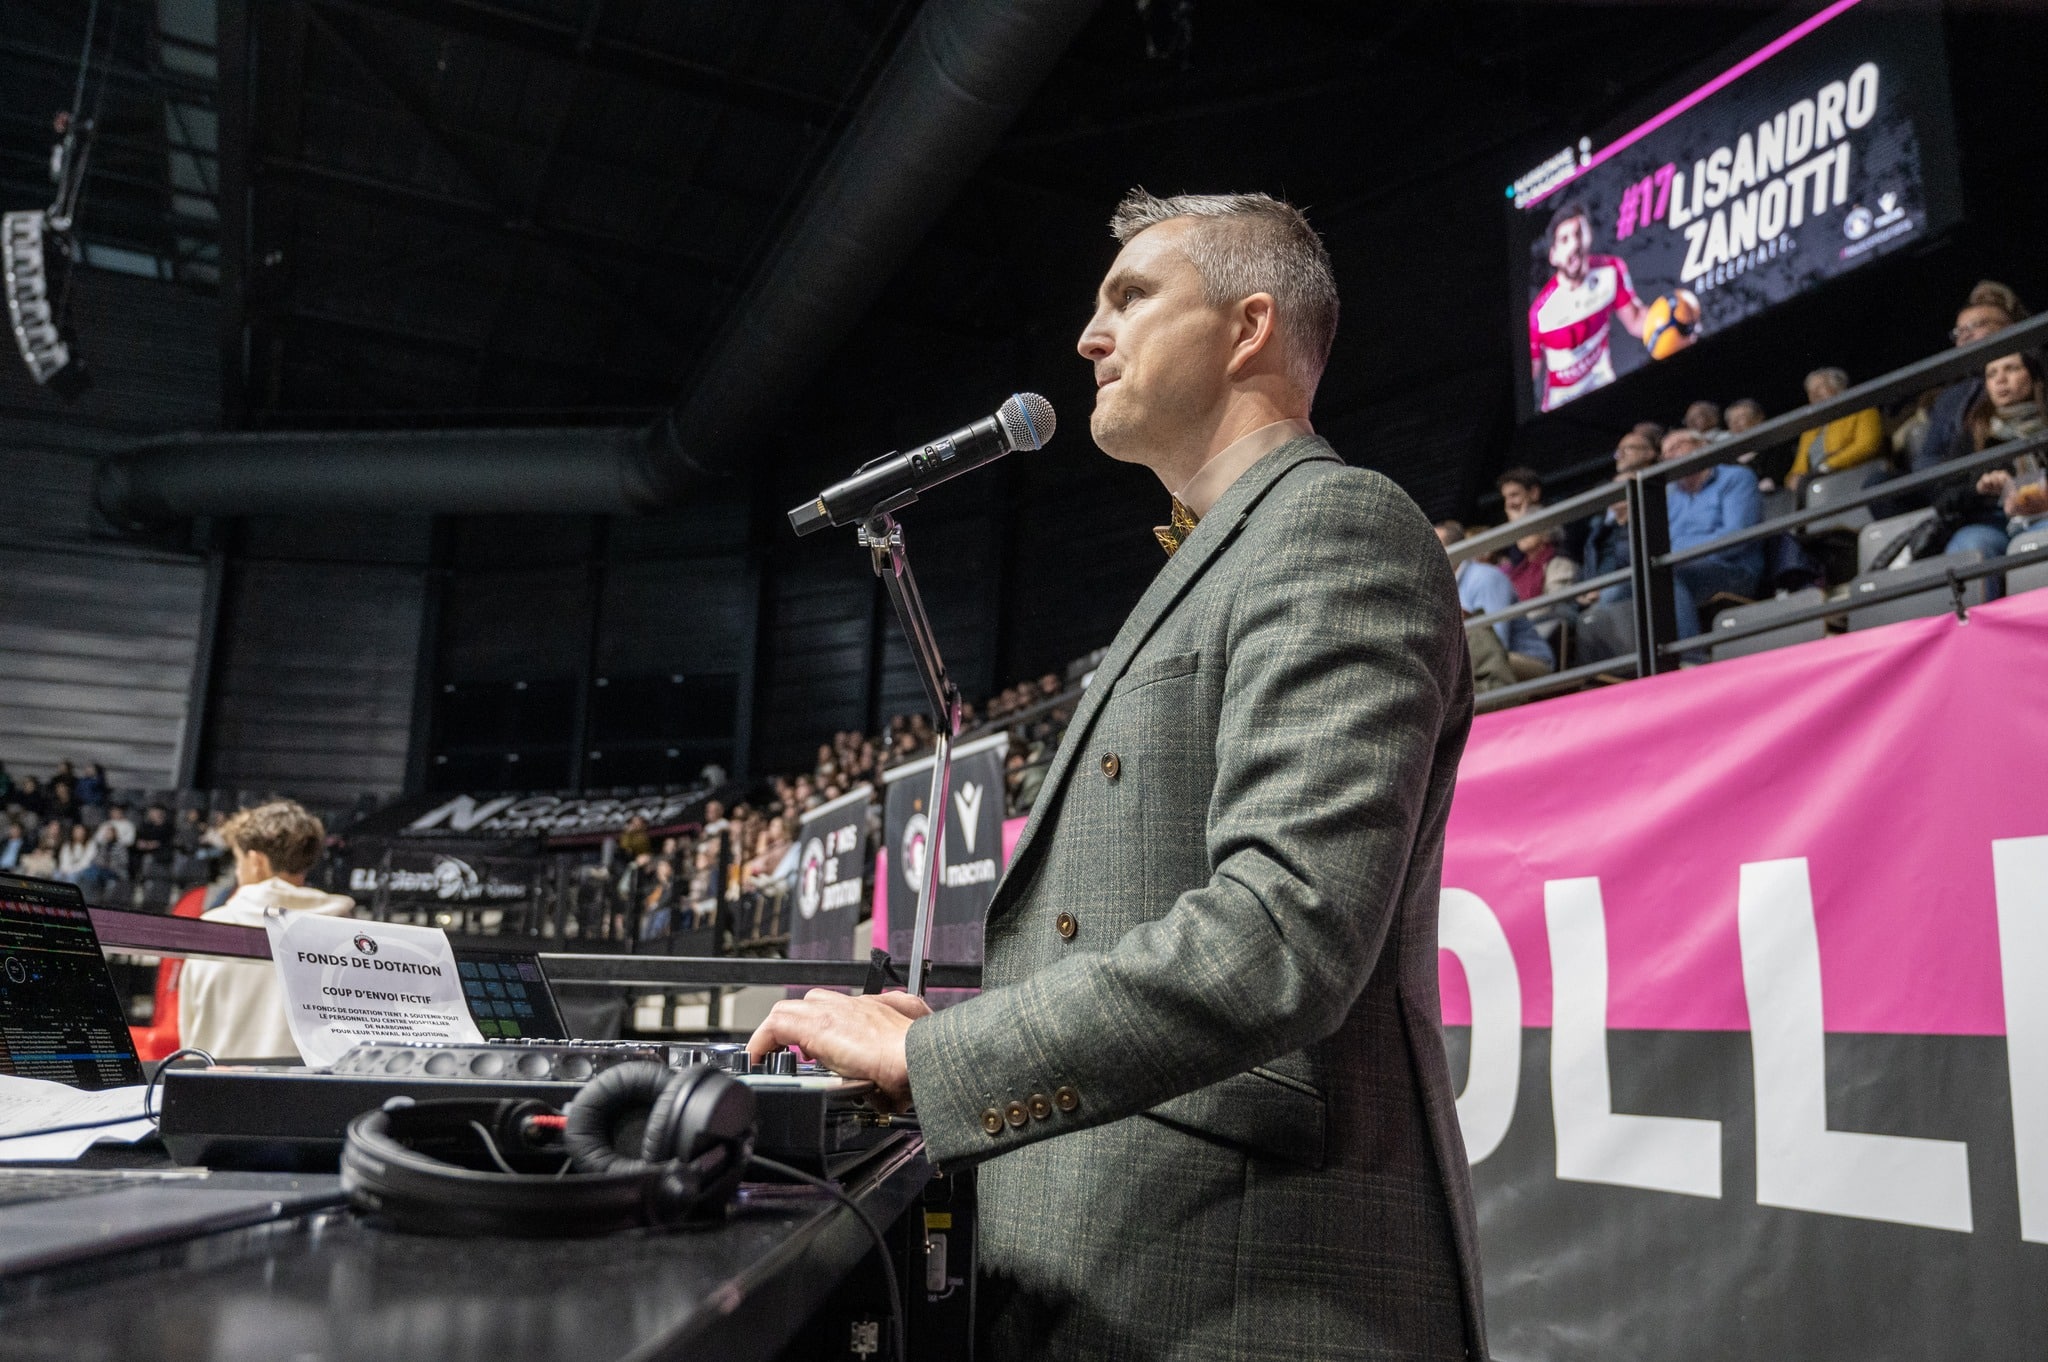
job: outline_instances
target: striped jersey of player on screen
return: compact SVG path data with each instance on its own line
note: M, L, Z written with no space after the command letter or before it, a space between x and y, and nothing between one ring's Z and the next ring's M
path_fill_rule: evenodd
M1534 299L1529 312L1529 338L1532 373L1538 410L1547 411L1613 381L1616 376L1610 349L1610 318L1618 319L1631 335L1641 335L1646 307L1635 292L1626 263L1618 257L1591 253L1593 233L1588 209L1574 201L1561 207L1551 219L1548 236L1548 261L1555 271Z

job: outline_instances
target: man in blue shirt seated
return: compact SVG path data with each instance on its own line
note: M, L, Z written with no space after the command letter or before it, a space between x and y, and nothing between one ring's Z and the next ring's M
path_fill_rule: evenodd
M1468 617L1490 613L1516 605L1519 600L1506 574L1491 564L1469 559L1455 566L1459 603ZM1506 653L1516 680L1526 680L1549 673L1555 668L1555 654L1526 615L1495 623L1492 627ZM1464 538L1464 527L1454 519L1436 523L1436 533L1446 548ZM1475 655L1475 674L1478 670L1478 659Z
M1757 476L1741 464L1725 463L1667 484L1666 499L1671 549L1676 553L1760 523L1763 515ZM1698 636L1703 630L1698 604L1721 592L1754 598L1758 593L1765 563L1762 542L1753 541L1681 563L1672 570L1676 631L1680 638ZM1708 443L1699 433L1683 428L1668 432L1661 447L1661 460L1670 461L1688 456Z

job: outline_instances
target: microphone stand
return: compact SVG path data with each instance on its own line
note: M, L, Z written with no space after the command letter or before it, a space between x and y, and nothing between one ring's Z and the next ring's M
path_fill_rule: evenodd
M950 787L952 744L960 729L961 701L958 689L947 674L906 553L902 527L885 508L871 514L858 526L858 543L870 552L873 570L883 581L909 644L934 719L935 751L927 804L928 822L925 862L918 890L908 973L908 991L914 996L924 996L932 920L941 874Z

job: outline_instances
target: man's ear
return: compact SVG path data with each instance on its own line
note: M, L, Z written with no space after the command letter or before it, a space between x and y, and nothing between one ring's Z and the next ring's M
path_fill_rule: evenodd
M1232 313L1233 351L1225 373L1236 377L1258 356L1267 352L1277 343L1275 335L1276 311L1273 296L1262 292L1250 295L1236 303Z

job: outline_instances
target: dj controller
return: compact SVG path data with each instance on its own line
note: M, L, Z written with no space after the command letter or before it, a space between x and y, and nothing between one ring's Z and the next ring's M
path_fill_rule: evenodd
M891 1119L868 1106L872 1084L841 1078L782 1051L759 1063L750 1062L744 1045L502 1040L439 1045L359 1044L328 1069L228 1065L167 1069L162 1076L161 1136L172 1157L181 1164L236 1169L326 1171L336 1168L349 1121L397 1096L419 1101L451 1098L534 1099L561 1107L596 1073L629 1061L655 1062L673 1069L705 1063L731 1072L755 1092L759 1125L757 1152L814 1173L834 1176L891 1134Z

